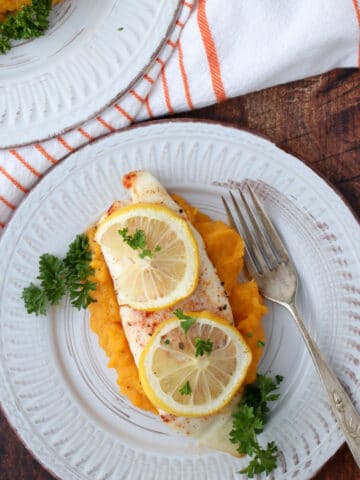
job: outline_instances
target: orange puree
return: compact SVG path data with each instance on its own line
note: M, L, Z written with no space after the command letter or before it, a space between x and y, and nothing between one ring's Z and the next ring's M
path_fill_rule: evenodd
M184 211L204 240L209 257L216 268L220 279L222 281L228 294L234 317L235 325L243 335L253 354L253 360L246 377L246 383L251 383L255 381L257 368L263 348L257 344L259 340L264 342L265 338L261 320L267 310L258 291L257 284L253 281L238 283L238 276L243 268L244 242L236 232L220 221L213 221L193 207L180 197L174 195L174 198ZM116 370L118 377L117 381L122 394L128 397L133 404L140 408L155 412L154 408L145 395L143 391L139 380L138 371L129 348L122 326L112 281L99 247L94 241L95 227L87 231L93 253L92 265L95 270L95 281L99 284L93 296L98 302L90 304L90 327L99 336L99 343L109 358L109 367Z

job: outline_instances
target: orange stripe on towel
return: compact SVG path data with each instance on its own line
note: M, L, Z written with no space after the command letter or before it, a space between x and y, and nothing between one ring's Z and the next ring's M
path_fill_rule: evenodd
M173 114L174 112L170 100L169 90L165 72L165 62L159 58L157 58L156 61L158 63L162 66L161 71L161 78L163 90L164 93L165 103L169 113Z
M132 89L131 91L130 89L130 94L136 98L140 103L144 103L145 101L145 99L139 95L136 91Z
M220 102L226 99L226 95L222 80L220 66L215 45L210 28L207 18L206 11L206 0L200 0L198 9L197 18L199 29L205 49L209 67L214 93L217 101Z
M149 96L147 96L145 100L145 104L148 114L150 118L153 118L153 114L150 106L149 100Z
M117 104L114 105L115 109L119 111L128 121L133 122L134 122L134 118L121 107Z
M154 84L154 80L147 74L146 75L145 73L143 78L147 80L150 84Z
M0 165L0 173L1 173L15 186L20 190L25 193L27 193L30 191L22 185L13 177L2 167Z
M157 59L156 57L156 62L158 63L163 67L165 66L165 62L161 59L158 57Z
M113 132L116 130L108 123L100 116L99 115L96 119L100 124L106 128L111 132Z
M57 139L62 146L69 151L72 152L75 150L66 142L62 136L58 136Z
M188 81L186 72L184 64L182 46L181 48L181 43L179 40L178 45L178 50L179 66L182 79L185 93L186 100L189 107L192 111L193 108Z
M171 104L170 99L169 91L166 77L164 68L162 68L161 73L162 86L163 86L165 101L169 113L173 114L175 112L174 111Z
M10 149L9 152L12 155L23 165L34 175L39 178L43 177L41 176L43 175L39 172L28 163L25 160L15 149Z
M57 162L57 160L53 157L39 144L35 144L34 146L47 160L53 164L56 164Z
M6 205L6 206L12 210L15 210L16 207L2 196L0 196L0 201Z
M82 128L78 127L80 128L77 129L80 134L90 141L93 141L94 139L91 135Z

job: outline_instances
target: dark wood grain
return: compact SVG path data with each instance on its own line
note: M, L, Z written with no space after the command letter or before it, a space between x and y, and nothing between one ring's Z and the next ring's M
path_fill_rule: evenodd
M235 98L221 104L177 116L182 116L216 120L228 122L264 135L286 151L295 155L320 174L336 187L347 201L357 216L360 216L360 72L356 70L337 70L319 76ZM32 457L23 446L4 417L0 413L0 480L49 480L53 478ZM348 448L344 445L315 476L314 480L360 480L360 473L352 458Z
M360 213L360 75L359 70L337 70L318 76L235 98L223 103L192 112L191 117L211 119L232 123L239 127L247 128L265 136L286 151L296 156L323 176L339 190L348 201L359 217ZM189 117L188 112L177 116Z

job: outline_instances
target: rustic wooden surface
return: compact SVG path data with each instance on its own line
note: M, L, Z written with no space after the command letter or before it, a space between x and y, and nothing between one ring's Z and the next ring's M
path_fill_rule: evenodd
M217 120L231 123L241 127L245 127L264 135L288 152L293 154L322 175L339 190L351 206L356 215L360 217L360 72L356 70L337 70L326 74L233 99L223 103L179 116L183 116ZM10 427L5 418L0 413L0 480L52 480L52 476L46 472L26 450ZM360 473L347 447L343 446L314 477L315 480L360 480Z

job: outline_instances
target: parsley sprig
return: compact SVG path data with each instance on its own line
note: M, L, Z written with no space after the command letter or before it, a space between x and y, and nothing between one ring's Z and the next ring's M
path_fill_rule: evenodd
M32 283L22 291L22 296L27 312L44 315L46 314L49 305L57 305L67 292L70 296L71 304L78 309L85 308L91 303L95 301L91 296L90 292L96 289L97 284L88 279L94 272L90 264L92 256L89 246L89 242L88 238L84 233L76 237L74 241L70 244L65 258L61 259L53 255L47 254L43 254L39 260L39 274L37 278L40 282L39 286Z
M193 392L192 391L189 381L188 381L180 388L179 393L182 395L189 395Z
M209 340L204 340L199 337L194 338L195 352L195 356L203 356L206 352L209 356L213 348L213 342L212 342L208 339Z
M196 318L194 318L188 315L184 314L182 309L176 309L173 313L177 318L181 320L180 325L186 335L191 326L196 322Z
M238 473L246 473L250 479L256 474L264 472L269 473L277 466L277 448L274 442L269 442L265 448L261 447L258 442L257 435L263 431L268 418L269 411L268 402L279 399L279 394L275 393L283 379L279 374L273 379L264 375L258 374L256 382L245 387L243 396L232 416L232 429L230 433L230 441L238 446L237 451L242 454L253 456L247 467Z
M277 460L278 452L276 444L273 441L268 443L266 448L264 450L260 447L256 448L254 458L249 462L248 466L238 473L247 473L248 478L253 478L255 474L261 473L265 471L267 475L268 474L277 467Z
M34 313L37 315L42 314L40 315L45 315L47 310L48 304L48 300L44 289L32 283L22 291L22 298L24 301L26 310L29 314Z
M147 257L152 258L154 254L147 246L147 242L145 233L142 229L137 229L133 235L128 235L128 228L123 228L122 230L118 230L119 235L123 238L124 242L128 244L132 249L136 250L140 250L139 255L140 258L144 258ZM161 250L161 246L156 246L154 250L156 252Z
M52 0L32 0L31 4L23 6L17 13L8 16L3 23L0 24L0 54L4 54L11 49L11 40L29 39L38 37L42 35L49 25L49 16L52 6Z

